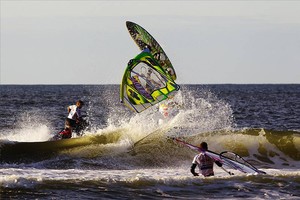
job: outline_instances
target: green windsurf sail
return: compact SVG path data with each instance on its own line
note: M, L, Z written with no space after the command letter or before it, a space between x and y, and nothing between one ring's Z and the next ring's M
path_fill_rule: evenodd
M173 80L177 79L176 73L171 63L171 62L163 49L160 45L149 32L139 25L133 22L127 21L126 24L129 33L141 51L142 51L147 48L147 47L151 49L151 52L150 52L153 56L158 62L162 68L166 70L171 76Z
M150 52L144 51L133 59L129 61L122 80L120 91L120 96L121 102L133 110L139 113L152 106L168 98L169 94L170 95L181 88L174 81L169 73L166 72L160 65Z

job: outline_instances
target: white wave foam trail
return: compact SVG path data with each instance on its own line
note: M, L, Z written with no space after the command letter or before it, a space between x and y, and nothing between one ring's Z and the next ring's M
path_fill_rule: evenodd
M50 130L46 125L38 125L32 126L32 125L29 127L23 127L20 129L15 129L10 131L6 133L1 133L0 135L0 139L3 140L15 141L22 142L34 142L47 141L51 137Z
M2 191L2 198L12 198L12 194L16 197L39 197L43 199L46 197L51 198L63 198L70 197L69 193L74 197L78 199L93 198L99 198L99 194L103 194L110 199L120 198L124 197L128 198L139 195L145 198L160 198L164 196L174 199L209 199L213 196L218 199L224 198L224 193L228 199L239 199L243 198L252 199L277 199L281 198L286 199L296 199L299 195L298 188L300 183L299 180L299 170L295 171L287 171L270 169L266 170L267 175L250 175L238 174L231 176L219 168L215 168L215 176L206 178L201 176L193 177L189 171L189 166L181 166L176 168L172 168L121 170L91 170L69 169L65 170L25 168L21 169L11 168L2 169L0 173L0 187Z
M114 106L110 106L110 114L108 120L109 127L110 126L127 128L133 137L138 138L144 137L154 131L168 123L169 128L172 128L172 132L179 135L186 134L190 135L197 134L204 132L222 129L230 129L233 125L233 112L229 104L219 99L212 93L204 89L200 91L193 92L188 90L188 88L184 88L171 99L163 101L162 103L176 103L176 106L173 107L171 111L171 119L165 119L159 111L158 105L150 108L141 113L135 113L124 107L124 110ZM160 124L159 124L160 119L167 123Z
M72 180L84 181L93 180L102 180L107 182L114 181L120 181L133 182L138 180L142 178L149 181L153 180L166 182L174 180L181 180L183 181L194 178L192 177L189 171L189 166L182 166L179 168L172 168L164 169L166 168L156 169L145 169L123 170L94 170L68 169L64 170L50 169L38 169L32 168L20 169L12 168L2 169L1 172L2 175L0 179L0 184L12 184L16 183L20 180L26 179L38 182L40 181L57 180L65 180L63 181ZM267 169L268 175L281 176L300 176L299 171L281 170L271 169ZM226 178L233 177L246 176L242 173L239 173L234 176L229 176L226 172L219 168L215 168L216 176L209 178L205 178L201 176L196 178L211 179L217 179L221 177ZM254 175L247 175L250 176L256 176Z
M21 113L16 117L15 121L14 125L13 123L14 128L9 130L5 130L5 132L0 133L0 139L5 140L23 142L33 142L46 141L51 138L51 133L50 135L51 130L49 125L49 121L43 112L44 111L38 110L33 110L29 111L25 111Z

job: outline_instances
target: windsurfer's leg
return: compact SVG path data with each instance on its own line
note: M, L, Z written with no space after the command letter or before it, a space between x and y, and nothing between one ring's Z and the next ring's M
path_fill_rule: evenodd
M73 130L76 126L76 121L68 118L66 118L65 125L65 130L68 129L72 132Z

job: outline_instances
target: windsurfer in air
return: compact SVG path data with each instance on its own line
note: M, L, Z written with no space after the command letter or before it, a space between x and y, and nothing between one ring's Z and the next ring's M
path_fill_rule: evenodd
M170 95L166 101L160 103L158 107L158 110L161 115L161 117L158 122L159 125L164 123L167 122L178 114L182 106L181 103L176 102L173 95Z
M214 172L213 168L214 162L220 167L222 167L222 163L221 163L218 161L216 161L204 153L208 150L208 146L206 142L202 142L199 147L205 151L200 153L194 157L190 171L195 176L199 176L199 173L196 173L195 170L196 166L198 166L199 170L204 177L214 176Z

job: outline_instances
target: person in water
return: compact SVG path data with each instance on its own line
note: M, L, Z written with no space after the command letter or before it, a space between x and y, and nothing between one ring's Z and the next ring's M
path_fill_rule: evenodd
M198 166L199 170L204 177L214 176L214 173L213 166L215 162L219 167L222 167L222 163L218 162L220 161L215 161L212 158L205 154L205 152L202 152L200 153L194 157L190 171L195 176L199 176L199 173L196 173L195 170L196 166ZM206 142L202 142L200 145L200 149L201 147L204 151L208 150L208 146Z
M84 104L84 102L80 100L78 100L75 105L72 105L68 106L68 116L66 119L65 124L65 128L60 134L64 140L66 138L71 138L73 130L78 133L79 131L79 127L80 127L83 120L81 113L81 109Z

